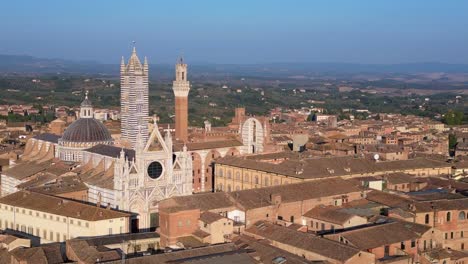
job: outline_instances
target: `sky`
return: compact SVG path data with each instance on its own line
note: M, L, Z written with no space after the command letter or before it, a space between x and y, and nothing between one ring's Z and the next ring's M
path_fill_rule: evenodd
M19 54L47 58L60 58L76 60L91 60L107 63L119 63L121 56L129 57L134 40L139 55L148 57L149 63L174 63L180 54L190 63L218 63L223 64L287 62L335 62L388 64L418 62L468 63L468 1L462 0L260 0L147 0L74 0L3 0L0 11L0 54Z

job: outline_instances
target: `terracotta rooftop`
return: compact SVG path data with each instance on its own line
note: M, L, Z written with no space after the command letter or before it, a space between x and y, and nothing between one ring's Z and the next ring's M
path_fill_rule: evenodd
M338 211L336 207L328 207L318 206L314 208L305 213L304 216L307 217L324 221L337 224L342 225L348 221L350 219L356 215L354 215L349 213L345 211L340 211L339 209Z
M251 227L246 229L245 231L247 235L251 234L262 237L269 240L288 245L294 248L299 248L311 252L329 259L335 260L341 262L345 262L349 259L360 253L359 249L324 238L307 233L295 231L282 226L277 225L264 221L259 221Z
M28 191L20 191L0 198L0 203L16 207L24 208L47 213L89 221L98 221L102 220L126 217L130 217L130 214L118 211L103 208L57 197Z
M45 133L32 137L35 139L49 142L54 143L58 143L58 140L61 136L49 133Z
M187 143L186 145L188 150L192 151L199 150L208 149L225 148L242 146L244 144L238 140L220 140L218 141L213 141L199 142ZM175 144L174 147L174 151L181 151L184 145L182 144Z
M201 212L225 208L234 208L238 206L246 210L251 209L269 206L273 205L272 195L279 195L282 202L292 202L319 198L338 195L343 195L354 192L360 192L363 190L358 185L359 183L353 180L345 180L338 178L331 179L312 181L301 183L278 186L274 186L231 192L221 192L201 194L186 196L173 197L165 200L160 204L160 208L164 210L177 211L196 209L200 209Z
M201 221L205 223L210 224L224 218L224 217L219 214L206 211L206 212L201 213L200 218Z
M388 171L397 171L414 169L419 168L435 168L450 167L450 164L443 162L419 158L418 159L395 161L386 161L376 162L371 160L346 156L344 157L336 157L301 159L288 159L280 163L276 164L254 160L254 157L237 157L229 156L217 160L216 163L221 164L278 174L297 178L306 179L336 177L350 175L373 173L382 173Z
M346 231L330 235L326 235L326 237L343 237L352 245L362 250L366 250L380 247L382 246L420 238L423 234L431 229L431 227L419 224L408 222L393 221L388 223Z
M40 163L33 161L23 161L3 172L6 176L12 177L18 180L23 180L41 172L47 172L57 176L70 171L73 166L72 164L68 164L57 160L52 161L48 161L40 162Z
M238 264L243 263L247 264L254 263L253 259L249 258L247 254L237 249L234 244L230 243L202 247L177 251L169 253L150 255L152 256L145 256L133 258L129 258L125 260L125 264L143 264L166 263L183 263L206 264L210 263L221 264L233 263ZM114 260L108 264L121 264L122 260Z
M53 244L43 245L39 247L23 248L17 248L9 252L19 263L26 263L49 264L55 264L64 263L65 259L62 253L60 244L55 243Z

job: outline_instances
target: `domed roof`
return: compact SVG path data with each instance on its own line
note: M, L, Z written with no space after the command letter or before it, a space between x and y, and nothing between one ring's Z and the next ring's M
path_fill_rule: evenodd
M98 142L113 141L113 139L107 128L99 121L93 118L80 118L74 122L65 130L63 135L61 139L62 142L76 142L80 143L93 142Z

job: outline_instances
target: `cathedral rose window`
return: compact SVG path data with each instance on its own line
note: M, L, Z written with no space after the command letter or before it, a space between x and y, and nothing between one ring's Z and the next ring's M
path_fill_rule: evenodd
M160 177L162 173L163 169L163 168L160 162L156 161L154 161L148 166L147 171L149 177L153 179L156 179Z

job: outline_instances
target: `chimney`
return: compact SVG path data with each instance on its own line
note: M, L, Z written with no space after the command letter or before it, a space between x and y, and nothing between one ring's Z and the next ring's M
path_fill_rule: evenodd
M270 202L276 205L277 205L281 204L282 200L281 195L279 194L270 194Z

